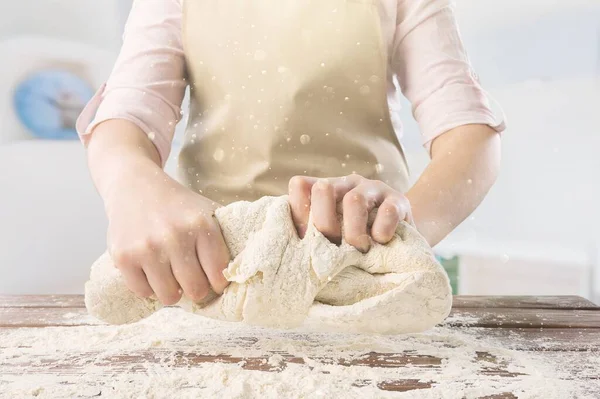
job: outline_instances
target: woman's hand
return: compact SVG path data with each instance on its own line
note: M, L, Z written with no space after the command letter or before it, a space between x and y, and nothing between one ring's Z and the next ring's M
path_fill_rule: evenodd
M364 253L369 250L371 243L370 237L375 241L382 244L388 243L393 237L399 222L403 220L413 224L410 205L406 197L380 181L367 179L357 175L350 175L344 177L323 179L301 176L297 176L291 179L289 185L289 199L293 219L300 237L304 237L307 227L309 212L312 212L312 224L331 241L339 244L341 240L341 228L336 211L338 202L342 204L345 241ZM374 208L378 208L377 214L369 233L368 215Z
M164 305L172 305L179 301L183 293L193 301L198 302L208 294L211 287L217 293L222 293L228 283L222 273L229 263L229 253L218 225L213 215L216 204L184 187L166 174L159 165L154 147L147 137L134 126L125 121L116 120L103 123L94 134L88 148L90 167L96 185L103 199L109 223L108 234L108 248L115 265L121 272L129 289L139 296L146 297L155 294Z
M214 203L175 182L162 171L148 170L138 167L135 179L123 180L106 204L109 223L108 240L109 251L116 267L121 271L129 288L139 296L146 297L154 293L163 304L172 305L180 300L182 292L193 301L199 301L208 295L210 286L217 293L222 293L228 283L222 273L229 261L229 253L218 225L212 215L216 207Z

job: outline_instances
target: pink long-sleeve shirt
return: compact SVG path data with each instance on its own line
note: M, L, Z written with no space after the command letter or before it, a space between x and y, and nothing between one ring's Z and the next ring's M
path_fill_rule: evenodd
M451 129L466 124L486 124L500 132L505 128L503 122L497 122L490 108L488 100L470 64L458 32L451 0L378 0L383 41L388 47L388 68L397 78L401 91L412 104L414 116L419 125L424 145L428 147L433 139ZM185 77L185 62L182 38L182 0L144 0L134 2L125 28L123 46L110 77L89 103L78 120L77 129L84 143L97 125L109 119L122 119L131 121L151 137L164 163L168 157L177 122L181 119L181 106L187 84ZM398 92L392 79L388 79L388 102L393 115L399 109ZM396 131L400 133L399 124L396 120Z

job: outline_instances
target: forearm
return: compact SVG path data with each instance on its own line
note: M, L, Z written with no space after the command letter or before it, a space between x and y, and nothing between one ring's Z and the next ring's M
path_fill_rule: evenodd
M155 147L145 133L134 124L125 120L115 119L104 122L97 126L87 146L88 164L93 181L100 195L105 201L117 187L121 181L143 174L143 170L161 171L160 162L160 157Z
M406 195L409 199L417 228L432 247L437 244L471 214L480 204L494 183L499 172L500 156L500 139L498 133L484 125L466 125L454 129L438 137L432 144L432 160L419 179Z

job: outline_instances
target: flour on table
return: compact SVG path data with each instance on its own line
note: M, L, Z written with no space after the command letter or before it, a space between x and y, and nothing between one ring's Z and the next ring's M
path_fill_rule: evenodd
M389 335L326 333L315 332L308 329L276 330L219 321L191 314L177 308L167 308L137 323L117 326L98 325L94 326L0 329L0 398L113 398L117 399L208 398L266 399L327 398L477 399L510 392L520 399L596 399L600 384L597 379L600 363L596 344L594 352L526 352L510 349L484 334L477 334L477 328L451 328L441 325L421 334ZM395 380L411 380L418 384L431 384L431 387L400 392L383 391L387 382ZM374 354L397 354L414 359L413 364L397 363L399 358L389 357L385 367L366 366ZM221 355L221 362L201 360L212 355ZM262 366L262 371L249 369L253 362ZM506 371L515 374L507 377Z
M293 224L286 195L281 197L266 197L254 202L239 202L217 209L216 216L233 259L223 273L231 283L222 296L211 295L201 303L193 303L183 297L179 306L191 312L220 320L241 322L251 325L276 328L293 328L305 324L317 326L323 331L362 332L392 334L424 331L439 323L449 314L452 300L451 289L447 275L435 258L428 244L411 225L401 222L392 241L386 245L373 244L371 250L363 254L345 242L338 246L330 242L311 223L304 239L299 239ZM86 285L86 305L91 315L113 324L131 323L142 319L162 308L157 300L138 298L127 289L119 271L114 268L109 255L105 253L92 267L90 280Z

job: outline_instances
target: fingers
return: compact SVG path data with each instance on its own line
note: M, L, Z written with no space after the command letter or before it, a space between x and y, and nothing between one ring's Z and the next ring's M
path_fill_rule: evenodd
M150 297L154 292L150 285L144 272L140 267L129 267L127 268L122 268L121 273L125 280L125 282L128 288L139 297L144 298Z
M202 215L197 218L191 218L190 223L187 228L182 228L177 241L172 241L168 247L171 260L171 266L175 277L186 295L194 302L199 302L207 296L211 289L221 295L229 283L223 275L223 271L230 261L229 252L217 223L213 219L211 215Z
M312 223L324 236L334 243L341 243L341 227L337 215L337 202L343 198L344 228L347 242L363 251L367 251L370 245L370 241L367 230L368 214L378 202L377 191L371 192L368 185L356 190L366 180L356 174L344 177L328 179L319 179L311 177L297 176L290 180L290 194L289 199L292 216L300 237L304 237L307 227L309 213L312 212Z
M147 242L142 243L138 243L129 247L129 249L117 249L111 248L109 252L116 268L119 269L123 277L128 288L138 296L144 298L149 297L155 293L155 292L148 279L144 269L144 260L148 258L152 253L152 246Z
M312 221L316 228L326 237L331 241L339 244L341 241L341 227L337 217L336 206L340 199L350 190L358 184L360 176L352 175L347 177L327 179L319 179L312 177L300 176L296 176L291 179L289 185L289 200L293 221L298 232L299 237L303 238L306 232L308 223L309 215L312 211Z
M405 220L411 222L410 209L410 205L405 196L392 194L385 199L378 209L376 217L371 230L371 235L373 240L381 244L387 244L393 237L399 222Z
M229 283L223 274L223 270L227 267L230 260L230 254L220 230L216 222L212 221L209 226L203 229L199 234L196 246L197 254L205 274L211 287L217 293L221 295Z
M195 242L192 241L189 245L173 250L171 258L171 268L174 276L186 296L194 302L200 302L209 292L209 283L200 263L196 251Z
M310 202L310 207L312 211L312 221L315 227L326 237L331 241L339 245L341 242L341 227L337 215L337 199L334 185L325 179L320 179L312 186Z
M311 177L298 176L290 179L290 195L289 199L293 219L301 239L305 235L310 211L312 214L312 221L315 227L331 241L339 244L341 240L341 228L337 215L337 203L342 201L344 232L344 237L347 242L363 252L369 251L371 243L371 236L377 243L386 244L393 238L398 224L402 220L406 220L412 223L409 203L405 196L380 181L364 179L357 174L338 178L322 179ZM369 237L369 215L375 208L379 208L374 222Z
M368 231L368 223L369 213L383 201L387 192L386 186L379 182L366 180L348 192L343 198L344 232L346 241L360 251L365 252L369 250L371 243Z
M152 289L160 301L165 305L174 305L181 299L182 293L181 288L168 264L168 259L160 259L154 256L152 256L145 259L144 266L143 268Z
M110 254L116 267L120 270L129 289L140 297L148 297L154 293L164 305L177 304L184 293L191 301L199 302L209 294L211 286L216 293L221 294L229 283L222 274L229 262L229 252L217 223L210 215L200 215L164 228L161 233L145 240L140 240L132 245L125 245L121 247L111 246Z
M289 184L289 201L293 222L297 229L299 237L303 238L306 232L310 210L311 198L311 191L313 186L317 179L309 177L300 176L291 177Z

